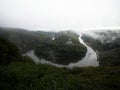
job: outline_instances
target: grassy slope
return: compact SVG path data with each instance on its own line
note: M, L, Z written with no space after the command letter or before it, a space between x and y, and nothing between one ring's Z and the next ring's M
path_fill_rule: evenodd
M0 90L39 90L120 90L120 76L119 78L120 72L120 67L100 67L94 68L90 67L84 68L76 68L72 69L58 68L48 65L44 65L40 64L39 65L28 63L14 63L4 67L0 66Z

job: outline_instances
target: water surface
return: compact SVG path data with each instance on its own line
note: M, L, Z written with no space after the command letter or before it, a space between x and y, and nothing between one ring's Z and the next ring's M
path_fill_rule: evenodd
M79 61L75 63L71 63L67 65L62 65L53 63L49 61L43 59L39 59L34 53L34 50L29 51L25 54L23 55L26 55L30 57L35 61L33 62L44 64L49 64L53 65L57 67L67 67L71 68L76 67L83 67L94 66L95 67L99 65L99 62L97 60L97 53L89 46L83 41L81 37L83 36L80 34L79 40L81 44L83 44L87 49L87 51L85 57L81 60L79 60Z

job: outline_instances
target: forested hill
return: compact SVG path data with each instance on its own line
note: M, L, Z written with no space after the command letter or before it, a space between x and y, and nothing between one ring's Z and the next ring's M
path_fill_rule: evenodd
M33 49L39 45L39 43L43 43L49 41L51 39L51 35L55 35L54 34L53 32L47 32L39 31L33 32L35 31L29 31L22 29L8 28L0 28L0 36L8 40L13 43L19 48L20 52L25 52L29 50Z
M87 50L85 46L80 43L78 37L79 39L79 35L76 33L72 31L68 31L52 32L34 31L28 31L23 29L7 28L0 28L0 36L15 44L19 49L21 53L24 53L30 50L35 50L35 54L41 59L42 58L55 63L62 64L69 64L71 62L77 62L77 61L82 59L85 55ZM54 41L53 39L54 37Z
M99 52L106 51L111 49L118 48L120 47L120 30L106 30L102 31L91 31L83 34L83 40L95 49L99 51Z
M65 31L63 32L59 32L55 34L54 39L55 40L51 40L47 43L43 43L38 46L35 50L35 53L41 60L42 58L52 62L54 63L63 64L68 64L74 62L76 62L82 59L85 55L87 50L85 46L81 44L80 43L78 37L79 39L79 35L76 34L76 33L69 31Z
M120 90L120 86L119 88L120 82L120 71L119 66L113 66L95 67L77 68L70 69L64 68L59 68L49 65L44 64L40 64L38 65L32 62L28 62L31 60L27 57L26 59L24 56L24 58L20 55L18 50L16 46L8 41L4 39L0 38L0 81L0 90Z
M97 51L98 51L98 55L99 59L98 57L100 64L100 65L107 66L105 65L111 66L109 65L115 66L119 66L120 64L120 30L107 30L103 31L92 31L86 34L83 34L83 40L87 43L93 48Z
M5 39L1 38L0 39L0 90L120 90L120 66L118 65L107 65L96 67L85 67L69 69L70 68L59 68L46 64L35 64L29 57L25 56L21 56L21 55L18 48L12 43Z
M21 56L17 47L13 44L2 38L0 38L0 65L3 65L11 63L9 62L19 61L21 57Z
M20 53L18 48L12 43L7 40L0 37L0 65L9 65L10 63L17 62L25 62L23 63L28 62L32 62L33 64L33 62L30 58L26 56L22 56Z

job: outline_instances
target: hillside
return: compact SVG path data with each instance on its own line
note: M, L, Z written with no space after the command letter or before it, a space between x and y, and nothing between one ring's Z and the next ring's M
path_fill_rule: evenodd
M107 30L109 31L105 30L107 31L94 31L90 33L86 34L83 35L83 40L87 43L98 52L99 59L100 63L100 65L105 65L103 66L108 65L120 65L120 48L119 50L120 46L120 31L118 30L111 31Z
M19 61L20 61L22 57L19 52L18 48L13 44L2 38L0 38L0 65L6 65L12 62Z
M104 31L94 31L88 32L83 34L83 37L84 41L94 48L100 52L105 51L116 48L120 47L120 30L115 30L117 31L113 30L115 31L106 30Z
M19 53L19 49L12 43L5 39L1 38L0 39L0 82L0 90L120 90L120 66L115 64L115 65L104 65L99 67L73 68L74 69L66 68L59 68L46 64L36 64L28 57L24 56L24 57ZM120 53L113 50L110 51L112 52L116 52L113 54L118 54ZM102 61L105 60L107 59L102 59ZM114 64L114 61L110 61L113 63ZM106 61L102 62L105 63ZM59 43L58 39L56 42L58 41Z
M86 51L86 47L81 44L80 43L78 39L79 35L77 35L77 34L70 31L65 31L67 32L62 32L56 33L54 37L55 39L48 42L50 43L44 43L40 45L35 49L35 53L40 59L44 59L54 62L52 63L64 64L68 64L73 62L77 62L77 61L82 59L85 55L87 50Z
M78 39L79 35L71 31L52 32L34 31L28 31L23 29L7 28L0 28L0 36L15 44L19 49L21 53L24 53L30 50L34 50L35 48L35 53L40 59L42 58L55 63L62 64L69 64L71 62L76 62L84 57L87 50L86 50L85 46L81 45ZM52 40L52 38L55 38L55 40Z
M0 36L8 40L13 43L19 48L20 52L23 52L21 53L26 52L32 49L33 49L39 45L39 43L43 43L49 41L51 38L52 33L54 36L54 33L50 32L36 31L37 32L32 31L28 31L23 29L13 28L0 28Z
M99 62L100 60L100 65L103 66L107 66L105 65L110 66L120 66L120 48L115 48L117 49L113 49L100 53Z
M22 56L20 53L18 48L12 43L7 40L0 37L0 65L9 65L10 63L17 62L25 62L23 63L29 62L33 63L33 62L30 58L26 56Z
M80 68L69 69L63 68L59 68L48 65L42 64L44 65L40 64L39 65L28 63L13 63L5 67L0 66L0 90L120 90L120 69L119 69L120 67L100 67L92 68L94 67Z

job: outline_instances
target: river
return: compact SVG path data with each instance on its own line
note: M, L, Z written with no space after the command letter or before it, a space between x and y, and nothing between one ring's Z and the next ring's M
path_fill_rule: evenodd
M53 63L49 61L43 59L39 59L34 53L34 50L29 51L23 55L26 55L30 57L34 60L34 62L38 64L38 63L45 64L50 64L57 67L66 67L70 68L77 67L85 67L92 66L96 67L99 66L99 63L97 59L97 53L89 46L83 41L81 37L83 36L80 34L79 40L81 44L83 44L87 49L87 51L85 57L81 60L79 60L79 61L75 63L71 63L67 65L62 65Z

